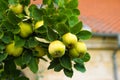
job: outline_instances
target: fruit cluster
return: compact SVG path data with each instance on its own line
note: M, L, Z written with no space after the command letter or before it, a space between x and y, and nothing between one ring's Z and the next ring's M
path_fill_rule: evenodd
M18 33L22 38L26 38L29 37L33 32L34 34L34 30L38 29L39 27L43 26L44 23L43 20L38 20L40 21L36 21L33 25L34 25L34 28L30 22L24 21L19 22L18 25L20 29L18 32ZM5 48L6 54L7 52L9 56L10 55L17 57L19 56L23 53L23 49L25 48L21 47L16 47L15 44L16 44L14 40L12 41L8 44L6 46L6 50ZM26 7L23 7L23 5L19 3L18 4L10 5L9 8L12 12L14 12L17 16L22 13L23 13L24 10L29 17L29 13L27 5ZM38 52L37 57L41 57L45 55L46 53L44 49L45 48L41 48L43 47L37 45L34 49L34 50Z
M58 57L60 57L64 55L66 50L70 51L69 52L69 54L68 55L73 58L80 58L84 56L84 55L87 51L87 49L85 43L81 41L78 41L77 36L69 32L70 33L65 33L62 37L62 41L64 42L62 42L58 40L54 41L50 43L49 48L48 50L51 56L55 58ZM32 27L32 24L28 23L23 21L18 24L20 28L20 32L19 33L21 37L25 38L32 34L34 30L34 29L38 29L39 27L43 26L44 22L42 19L41 21L37 21L34 25L34 27ZM20 56L21 52L22 54L23 48L21 47L15 47L15 43L13 40L13 42L7 45L6 48L6 52L10 55L16 56ZM22 13L24 9L24 8L21 4L18 4L14 5L10 5L9 7L16 15L17 13L17 15ZM44 49L41 48L43 47L37 46L36 45L35 50L37 51L42 54L37 54L40 56L38 57L42 57L45 54ZM25 11L27 15L28 14L29 16L29 12L27 7L25 7Z
M62 41L64 42L62 42L58 40L56 40L50 43L49 48L49 53L53 56L51 57L57 58L55 57L60 57L64 55L66 50L68 50L69 54L68 55L72 58L79 58L83 57L86 52L87 52L87 48L84 42L80 41L78 41L77 36L71 33L67 33L62 36Z

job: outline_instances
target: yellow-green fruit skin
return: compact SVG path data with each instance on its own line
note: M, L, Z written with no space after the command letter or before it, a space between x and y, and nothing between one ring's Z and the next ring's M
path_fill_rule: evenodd
M40 46L36 46L35 48L35 52L36 50L38 52L37 57L42 57L42 56L46 55L46 53L45 49Z
M73 58L78 58L79 54L78 52L75 48L71 48L69 51L69 56Z
M71 33L67 33L63 35L62 38L64 44L68 47L70 47L77 43L77 36Z
M25 38L29 36L31 33L32 35L33 30L31 24L25 22L21 22L19 25L20 29L20 33L19 33L21 37Z
M60 41L58 40L54 40L56 41L51 42L48 48L48 50L51 56L54 58L58 57L62 57L65 53L65 49L66 49L64 44Z
M37 29L42 26L44 25L44 21L42 19L41 21L37 21L35 24L35 29Z
M21 47L15 47L15 43L13 42L9 44L6 46L6 51L8 54L9 55L15 56L16 57L21 55L23 50L23 48Z
M74 47L75 48L70 49L69 51L69 55L74 58L79 58L83 57L86 52L87 52L87 48L84 42L80 41L76 43Z
M10 8L14 13L19 14L23 12L23 6L21 4L18 4L14 5L10 5Z

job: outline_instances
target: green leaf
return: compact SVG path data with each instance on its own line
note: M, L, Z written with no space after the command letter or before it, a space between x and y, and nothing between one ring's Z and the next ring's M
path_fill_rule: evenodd
M85 62L80 58L76 58L72 60L76 63L83 64Z
M77 16L72 16L70 17L68 23L69 21L69 26L72 27L76 25L79 21L79 20Z
M83 31L80 31L77 35L79 39L86 40L91 38L92 37L92 33L90 31L86 30L81 30Z
M30 37L27 41L27 43L30 49L31 48L36 47L39 43L38 42L34 37Z
M0 62L0 75L3 69L3 64L4 63Z
M72 68L72 65L70 57L67 55L62 56L59 60L60 60L60 64L65 68L69 70L73 69Z
M14 36L15 44L16 47L23 47L25 44L25 40L21 38L18 36Z
M36 73L38 70L38 64L36 58L32 57L28 65L28 66L33 73Z
M12 23L11 23L7 20L5 21L3 21L2 24L2 28L5 29L7 29L7 31L9 31L13 33L14 34L18 34L20 32L20 28L17 24L19 23L16 23L16 25ZM5 30L5 31L6 31L6 30Z
M67 25L62 23L59 23L57 26L57 30L56 28L57 31L61 36L66 33L69 32L69 29Z
M8 0L9 4L11 5L18 4L20 2L17 0Z
M57 16L52 17L46 16L44 16L43 20L44 18L44 26L46 29L47 31L48 29L49 28L55 29L57 20L56 18ZM46 15L50 15L52 14L48 14Z
M38 21L36 20L42 20L43 18L44 10L42 9L38 9L37 6L32 4L29 8L30 14L31 17L35 19L34 20Z
M62 64L58 64L54 67L54 71L58 72L62 70L64 68L60 65Z
M3 16L3 12L1 10L0 12L0 23L2 20Z
M67 20L67 15L66 17L65 13L61 14L60 15L56 17L56 21L59 23L65 23Z
M75 65L74 63L74 68L79 71L81 72L85 72L86 70L85 66L83 65L85 64L76 63Z
M82 26L82 22L77 23L75 26L74 26L70 28L71 33L77 34L78 33L79 33L82 28L83 24Z
M0 13L2 11L6 11L8 8L8 2L5 0L0 0L0 7L1 5L0 9Z
M60 7L64 7L64 0L54 0L54 4L55 3Z
M52 19L55 18L56 14L55 16L56 10L56 9L52 7L50 7L46 9L45 12L46 15L52 15L50 16L46 16Z
M4 63L4 69L5 73L9 74L13 74L14 71L16 71L16 66L13 60L14 59L10 59L5 62Z
M63 69L65 76L66 74L66 76L71 78L73 75L73 70L69 70L64 68L64 71Z
M23 76L20 77L14 80L29 80L27 77Z
M59 60L57 59L55 59L51 61L49 67L48 65L48 69L52 69L57 65L59 64Z
M20 0L20 3L26 5L27 7L30 3L30 0Z
M91 54L87 53L83 56L85 57L82 57L82 59L84 62L88 62L90 59L90 55Z
M3 27L7 29L8 31L12 31L14 27L14 25L10 23L10 22L6 20L7 21L3 21L2 26Z
M57 34L52 28L48 27L47 36L50 41L53 41L57 39L58 38Z
M20 66L27 65L28 65L28 64L31 60L31 56L29 52L30 51L25 51L22 56L17 57L14 61L15 61L16 64Z
M4 51L2 50L5 49L5 45L2 43L0 43L0 51Z
M74 9L78 7L78 0L69 0L71 1L67 3L66 8Z
M58 0L58 6L60 7L64 7L64 0Z
M2 31L0 31L0 39L4 36L4 32Z
M52 0L43 0L43 2L41 3L49 5L52 3Z
M19 66L23 66L24 64L22 57L21 55L20 57L19 57L14 60L17 65Z
M6 53L0 53L0 62L1 62L7 58L8 54Z
M12 41L12 37L10 32L7 32L7 34L6 32L2 38L2 41L5 43L10 43Z
M13 27L11 31L14 33L12 34L19 34L20 30L20 27L17 25L15 25L14 28Z
M16 16L12 11L9 11L8 14L8 19L10 23L14 25L18 25L18 23L22 20Z
M34 31L37 32L35 33L39 33L42 34L47 32L45 27L43 26L41 27L40 27Z
M16 77L20 76L21 75L21 71L16 69L17 70L14 70L12 74L10 75L15 78ZM9 74L8 73L8 75L9 75Z
M59 14L62 15L66 15L67 17L67 18L69 18L73 15L73 14L71 9L63 8L59 10ZM65 19L66 17L64 18L62 19Z
M73 9L72 11L73 15L81 16L80 15L80 13L79 9Z

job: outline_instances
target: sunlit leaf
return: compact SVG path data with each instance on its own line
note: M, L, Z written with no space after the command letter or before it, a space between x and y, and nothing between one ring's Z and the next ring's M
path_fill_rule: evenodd
M30 16L36 20L42 20L43 18L43 9L38 9L37 6L32 4L29 9L30 13Z
M83 40L90 39L92 37L92 33L90 31L86 30L83 30L81 31L77 34L78 38Z
M71 0L67 3L66 7L69 8L74 9L78 7L78 0Z
M82 28L83 24L82 26L82 22L77 23L75 26L74 26L70 28L71 33L77 34L78 33L79 33Z
M79 20L77 16L71 16L69 19L69 26L72 27L76 25L79 21Z

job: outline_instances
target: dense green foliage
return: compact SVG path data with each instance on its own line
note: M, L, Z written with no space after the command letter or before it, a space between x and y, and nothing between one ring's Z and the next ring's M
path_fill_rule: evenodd
M20 66L22 70L23 69L27 67L29 67L32 72L35 73L38 71L38 60L41 59L47 61L43 56L38 57L37 54L40 52L35 51L35 46L40 46L45 49L44 50L46 54L47 58L51 60L50 65L49 67L48 65L48 69L54 69L54 71L58 72L62 70L65 74L66 76L71 77L73 76L73 68L81 72L85 72L86 71L84 63L85 62L89 61L90 57L89 53L87 51L83 58L72 58L67 54L69 54L69 50L70 49L66 48L65 53L62 57L53 58L49 53L48 51L48 47L51 42L55 40L57 40L62 41L62 37L64 34L69 32L77 36L78 40L85 40L90 38L92 33L86 30L83 30L83 25L82 21L79 20L80 12L78 8L78 0L43 0L43 4L41 4L40 8L37 6L33 4L29 5L30 4L30 0L0 0L0 79L3 80L30 80L23 75L22 75L21 71L16 68L16 66ZM6 45L10 45L9 44L14 41L15 43L14 47L19 47L23 48L23 50L20 56L9 55L6 50ZM17 4L21 4L23 7L21 13L17 13L12 10L10 6L12 5L16 5ZM31 28L27 28L25 25L24 28L26 29L21 29L20 24L22 22L29 24ZM36 29L35 28L35 23L39 21L43 21L45 23ZM25 34L26 36L21 36ZM21 32L24 31L25 30L25 32Z

